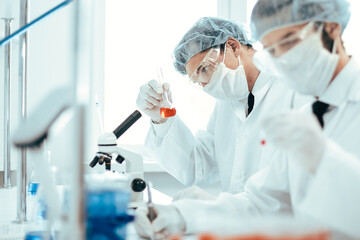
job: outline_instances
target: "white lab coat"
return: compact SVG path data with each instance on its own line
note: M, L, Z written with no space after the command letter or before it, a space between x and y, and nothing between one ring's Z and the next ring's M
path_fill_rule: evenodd
M330 86L328 91L319 99L336 106L334 110L324 117L324 122L331 122L324 132L333 139L335 141L330 141L328 145L322 160L318 168L313 182L307 193L306 197L301 207L303 211L320 220L347 233L360 238L360 61L353 57L340 73L337 78Z
M200 131L194 136L187 126L176 116L163 124L152 124L146 140L145 144L162 166L167 171L185 185L202 184L209 184L220 181L223 191L234 193L243 191L244 184L248 178L268 164L266 148L262 148L258 122L265 116L290 109L305 102L305 97L297 95L295 100L295 93L280 82L265 74L261 73L255 83L253 91L255 98L255 105L250 115L246 118L247 98L243 102L235 101L218 101L208 124L206 131Z
M331 104L331 111L324 115L324 134L328 136L326 149L315 175L310 173L279 151L274 151L270 154L272 159L268 166L252 176L245 185L245 191L235 195L224 193L215 201L205 201L184 199L174 203L186 221L187 232L195 232L209 230L216 226L214 219L221 217L231 218L245 221L249 218L263 215L284 213L291 214L297 218L314 219L319 220L331 228L355 237L360 237L360 113L360 65L355 59L351 59L329 87L320 99ZM310 103L303 111L311 113Z

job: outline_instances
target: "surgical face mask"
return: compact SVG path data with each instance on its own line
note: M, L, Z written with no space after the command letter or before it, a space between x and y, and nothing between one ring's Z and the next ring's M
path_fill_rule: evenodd
M227 68L224 62L226 49L224 52L224 60L218 65L209 82L209 83L204 86L203 90L210 95L220 100L241 100L247 98L249 93L247 81L245 73L243 66L240 61L240 57L238 57L239 64L238 68L234 70Z
M276 68L276 72L283 81L299 93L317 96L321 96L325 91L328 86L333 75L339 59L339 56L335 52L336 48L335 43L332 54L324 48L321 39L322 26L320 27L316 33L312 33L295 46L279 57L271 57L271 61L270 66ZM255 65L258 65L260 55L253 57L258 60L254 60Z

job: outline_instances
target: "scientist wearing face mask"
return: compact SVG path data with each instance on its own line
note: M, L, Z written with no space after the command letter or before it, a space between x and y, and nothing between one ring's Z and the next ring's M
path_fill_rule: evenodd
M332 232L331 239L360 239L360 196L359 192L360 178L360 63L358 59L347 54L343 45L342 34L350 18L350 3L346 0L258 0L255 6L251 17L254 36L265 45L261 58L253 57L258 66L262 61L267 60L262 66L275 66L280 79L300 92L313 95L317 100L298 111L276 114L263 120L261 126L268 144L273 150L272 160L268 166L252 176L245 185L245 191L237 194L222 193L215 201L206 200L182 199L168 206L156 205L158 216L152 223L146 218L147 211L138 212L136 223L140 233L166 235L170 232L177 233L181 232L194 233L211 231L234 221L245 222L254 217L262 217L286 214L311 224L320 221L322 226Z
M360 138L360 62L358 56L349 56L346 52L342 35L349 21L351 7L348 0L327 0L321 1L297 0L289 1L285 5L283 0L259 0L253 12L252 23L254 35L263 43L264 47L263 53L254 57L255 62L265 66L261 61L267 58L266 65L270 63L277 69L277 74L282 81L293 88L297 92L314 96L316 100L307 109L309 114L301 113L283 114L269 118L263 133L274 147L286 152L291 160L313 173L312 181L304 195L301 205L302 211L319 220L331 227L358 239L360 235L360 192L360 152L359 148Z
M244 184L249 177L268 164L266 152L260 143L258 124L259 120L270 113L291 109L294 104L295 93L270 75L261 72L253 65L253 56L255 52L243 26L228 20L212 17L204 17L199 20L188 31L174 49L174 65L176 70L183 75L187 75L191 82L200 86L204 91L218 100L207 126L206 131L200 131L194 136L187 126L182 122L179 116L168 118L161 118L159 109L163 91L170 91L167 83L160 87L158 82L153 80L142 86L138 95L137 104L141 111L151 117L151 126L146 141L146 145L153 155L166 170L185 185L210 184L220 181L223 191L234 193L242 192ZM199 198L211 198L211 196L194 188L182 194L185 198L187 194ZM301 97L297 97L298 103Z

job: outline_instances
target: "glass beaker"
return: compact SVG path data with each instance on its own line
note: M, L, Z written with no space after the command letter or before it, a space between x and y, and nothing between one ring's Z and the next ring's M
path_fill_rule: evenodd
M162 105L160 109L160 114L162 118L166 118L175 116L176 114L176 108L172 107L172 103L169 101L168 94L166 91L163 91L162 95L163 97L163 101ZM158 79L158 81L161 86L161 88L164 81L164 80L162 68L161 67L157 69Z

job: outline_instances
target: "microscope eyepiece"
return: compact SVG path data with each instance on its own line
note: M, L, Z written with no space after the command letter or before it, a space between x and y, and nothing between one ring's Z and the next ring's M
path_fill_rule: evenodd
M117 139L129 128L142 116L140 112L137 110L135 110L129 117L116 128L113 132Z

